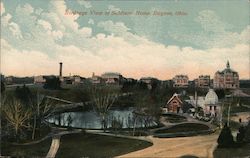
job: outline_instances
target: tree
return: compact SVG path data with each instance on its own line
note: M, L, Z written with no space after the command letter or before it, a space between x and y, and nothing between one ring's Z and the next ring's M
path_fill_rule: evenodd
M17 88L16 86L15 93L16 98L20 100L23 104L27 105L29 103L30 99L32 96L32 94L29 88L24 85L20 88L19 85Z
M102 127L104 130L105 133L107 126L107 119L108 113L113 104L117 98L118 97L118 93L115 90L108 86L103 86L101 87L95 87L95 89L93 89L92 96L94 104L94 108L97 113L100 117L101 119Z
M17 99L13 98L11 99L5 99L3 103L3 113L5 117L5 118L13 129L14 129L17 142L19 140L21 129L22 131L22 128L30 128L28 120L31 118L31 113L30 109L25 108L21 102Z
M131 80L133 81L125 81L122 86L121 90L123 91L121 92L130 92L134 90L137 82L136 80Z
M37 92L37 96L32 98L31 102L31 106L33 117L32 134L32 139L35 139L35 135L36 131L40 132L40 130L42 122L52 114L54 108L53 107L55 106L52 106L53 104L54 103L43 95L39 95Z
M217 141L218 143L218 147L221 148L226 148L233 147L235 143L233 139L233 138L230 127L229 128L227 124L226 123L222 130L219 136Z
M5 85L3 81L1 81L1 86L0 84L1 88L1 92L2 94L5 90Z
M145 128L149 127L153 120L158 121L160 117L161 113L160 105L155 94L154 96L154 93L150 92L145 92L143 93L136 93L135 95L136 99L135 100L136 103L135 119L134 121L141 123ZM134 126L134 130L135 132L135 128Z
M61 89L61 82L59 78L57 77L49 77L48 79L47 77L45 83L43 87L46 89L57 90L57 89Z
M66 126L68 126L68 130L71 130L71 127L73 120L71 116L72 115L68 115L67 120L68 125Z
M225 95L225 90L223 89L216 89L215 91L219 99L220 99L224 98L226 94Z

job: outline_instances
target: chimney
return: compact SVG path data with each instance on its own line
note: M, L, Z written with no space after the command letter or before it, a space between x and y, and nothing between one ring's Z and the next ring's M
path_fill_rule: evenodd
M60 62L59 65L60 63L59 76L62 77L62 64L64 63Z

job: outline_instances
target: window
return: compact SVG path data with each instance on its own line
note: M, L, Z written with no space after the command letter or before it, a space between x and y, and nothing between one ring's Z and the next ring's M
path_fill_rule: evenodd
M212 106L210 106L210 110L212 110Z

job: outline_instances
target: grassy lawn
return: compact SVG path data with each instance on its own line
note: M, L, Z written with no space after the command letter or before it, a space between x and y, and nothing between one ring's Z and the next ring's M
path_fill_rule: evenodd
M162 116L167 122L174 123L178 123L182 122L187 121L186 117L172 114L163 114Z
M215 158L222 158L237 157L249 157L250 153L250 144L248 144L244 146L239 148L226 148L228 149L222 148L224 149L220 148L215 149L213 153L214 157Z
M62 136L60 146L56 157L61 158L75 158L86 157L90 158L112 157L124 154L151 146L153 144L143 141L135 140L108 136L104 136L91 134L80 133L78 134L73 134ZM31 145L20 146L3 143L2 146L2 155L6 156L17 157L34 157L38 158L46 156L51 144L51 138L49 138L39 144Z
M124 154L151 146L152 144L147 142L122 138L111 137L109 136L105 136L90 134L79 133L79 134L66 135L61 138L61 142L59 150L57 154L57 158L66 157L74 158L87 157L92 158L92 157L96 158L107 157L112 157Z
M186 123L184 124L180 124L167 129L164 129L158 130L154 133L169 133L184 132L191 132L195 131L194 132L203 130L207 130L210 128L207 126L202 124L190 123Z
M231 109L231 113L235 113L244 112L250 112L250 109L246 107L240 106L232 106Z
M44 141L38 144L30 145L22 145L24 146L18 145L2 144L2 154L3 156L20 157L44 157L46 156L51 144L51 138L49 138Z

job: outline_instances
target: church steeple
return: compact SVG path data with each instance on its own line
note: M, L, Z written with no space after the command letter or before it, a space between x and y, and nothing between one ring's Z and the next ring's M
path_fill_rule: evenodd
M230 69L230 65L228 60L226 65L227 69Z

